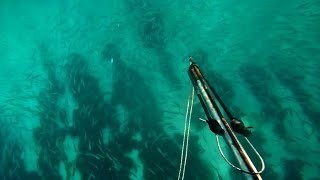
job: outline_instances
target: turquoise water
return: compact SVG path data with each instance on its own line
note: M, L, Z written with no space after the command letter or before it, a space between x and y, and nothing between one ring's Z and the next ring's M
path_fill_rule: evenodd
M320 54L320 2L316 0L266 1L176 0L150 1L146 0L72 1L32 1L2 0L0 7L0 179L136 179L142 180L157 179L178 179L185 116L188 97L192 87L187 73L189 54L193 57L234 115L253 127L253 133L249 138L266 161L266 169L262 175L263 179L319 179L320 157L319 142L320 88L319 84ZM197 119L206 117L196 96L191 124L186 170L184 178L189 180L242 179L242 174L231 168L223 159L218 151L214 136L206 125ZM245 145L256 166L260 169L259 161ZM222 150L230 152L228 146L222 142ZM231 153L226 153L229 160L236 162Z

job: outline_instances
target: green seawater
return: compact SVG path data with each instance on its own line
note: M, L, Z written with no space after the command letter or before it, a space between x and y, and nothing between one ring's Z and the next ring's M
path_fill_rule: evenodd
M191 94L192 85L187 72L189 65L189 55L193 58L233 115L243 121L246 126L252 126L252 134L249 139L264 159L266 168L260 177L267 180L290 179L319 180L320 156L319 143L320 89L320 0L302 0L280 1L276 0L246 1L224 0L109 0L40 1L2 0L0 4L0 179L7 180L15 179L30 180L44 179L51 180L105 179L116 180L165 180L178 179L184 135L185 120L188 98ZM229 166L220 155L214 135L209 129L207 124L197 119L206 117L199 100L195 95L192 114L185 172L180 172L180 179L195 180L247 179L243 174ZM262 164L241 136L237 135L258 170ZM229 161L238 166L237 161L227 144L220 137L220 145Z

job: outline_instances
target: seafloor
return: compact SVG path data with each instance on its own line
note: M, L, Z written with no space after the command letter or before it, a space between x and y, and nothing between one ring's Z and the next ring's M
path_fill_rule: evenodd
M319 179L320 159L319 141L320 113L320 0L293 0L289 1L273 0L244 1L228 0L110 0L103 1L91 0L61 0L51 1L29 0L1 0L0 8L0 179L5 180L59 180L86 179L135 180L169 180L178 178L185 115L188 97L192 86L187 73L189 54L193 57L234 115L244 121L247 126L253 126L253 133L249 138L264 158L267 167L261 177L267 180L278 180ZM184 178L188 180L241 179L243 174L231 168L221 157L213 135L206 124L196 119L205 115L196 96L191 125L187 164ZM259 170L260 166L258 159L248 150ZM222 150L229 152L227 144L222 143ZM233 163L232 153L225 153Z

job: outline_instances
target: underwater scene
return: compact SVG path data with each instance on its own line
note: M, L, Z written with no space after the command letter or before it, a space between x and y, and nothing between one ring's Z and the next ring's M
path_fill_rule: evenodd
M286 1L272 0L246 1L222 0L72 0L39 1L1 0L0 5L0 180L7 180L175 180L237 180L247 179L284 180L320 180L320 119L320 0L296 0ZM237 169L241 164L231 147L235 147L234 141L229 142L213 132L212 124L221 125L217 118L208 118L204 103L216 101L218 97L251 135L244 135L231 131L237 138L256 169L248 174L248 170ZM201 81L192 81L189 68L191 61L197 64L211 89L215 89L218 96L214 96L213 101L201 101L200 89L207 86L198 85ZM229 113L222 112L229 124L232 119L227 118ZM255 149L251 148L246 138L251 142Z

